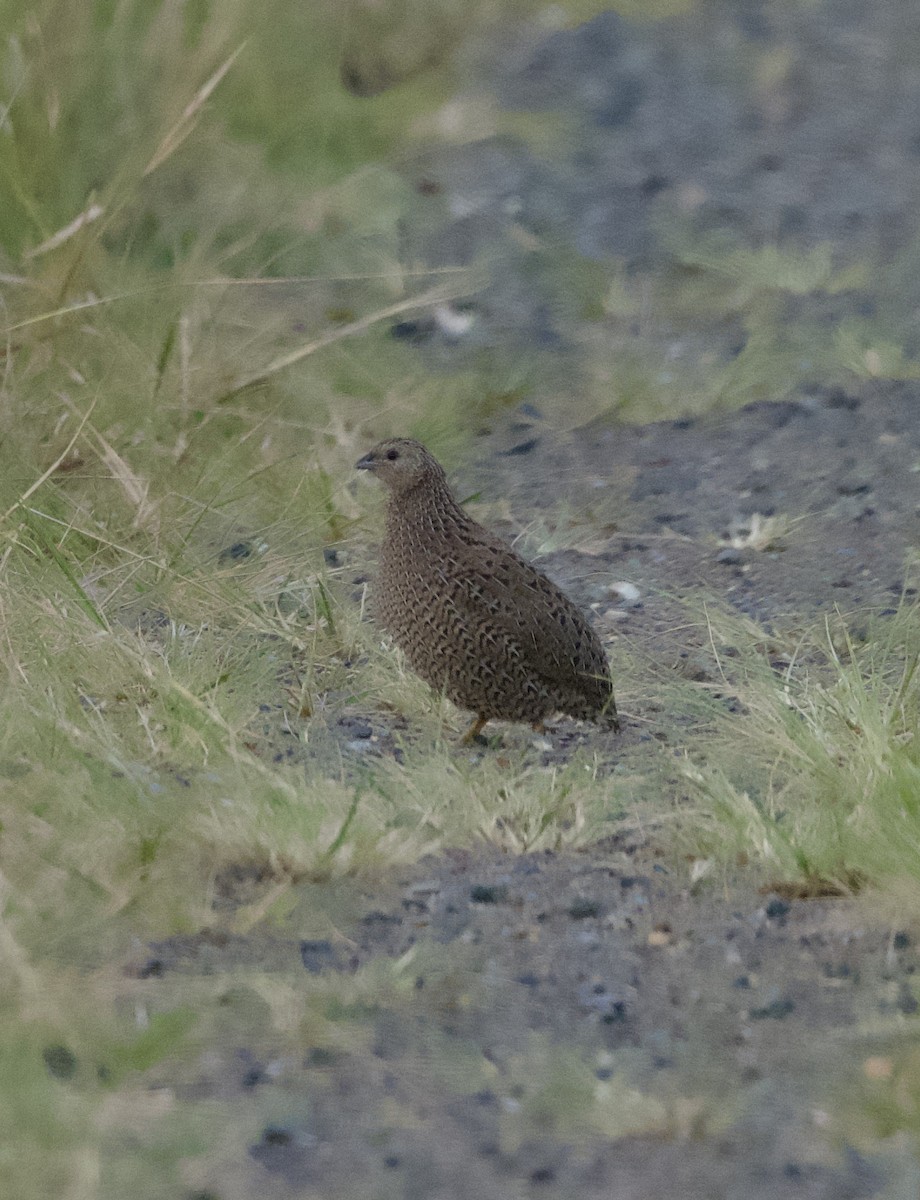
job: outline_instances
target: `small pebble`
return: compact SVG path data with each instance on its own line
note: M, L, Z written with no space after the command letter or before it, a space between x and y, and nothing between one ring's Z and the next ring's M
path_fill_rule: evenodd
M468 311L461 311L448 304L436 305L433 311L434 322L438 329L446 336L452 338L459 338L469 332L475 321L475 315Z
M496 904L506 902L508 897L508 889L506 885L499 884L495 885L474 885L470 890L470 902L480 904Z
M531 452L540 444L540 437L533 437L515 445L508 449L499 452L499 457L511 457L525 455Z
M252 543L242 541L233 544L220 552L219 559L221 563L241 561L249 557L253 554L254 550Z
M639 588L633 583L626 581L619 581L609 585L608 592L611 595L619 598L621 604L627 607L634 607L640 604L641 598L641 594Z
M752 1020L772 1019L779 1020L783 1019L793 1012L795 1007L794 1001L787 998L781 998L761 1007L751 1009L749 1015Z
M358 739L368 739L372 737L373 733L373 728L368 722L356 718L344 717L338 722L340 726L347 730L351 737Z
M313 975L335 967L335 954L331 941L325 940L303 940L300 945L300 953L303 966Z

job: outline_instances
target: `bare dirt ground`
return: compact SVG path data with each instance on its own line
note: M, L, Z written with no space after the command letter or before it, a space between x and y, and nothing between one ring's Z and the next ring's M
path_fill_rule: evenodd
M291 973L356 972L382 957L406 962L407 999L367 1003L351 1048L314 1051L301 1061L265 1060L231 1038L210 1052L200 1074L181 1094L217 1098L264 1121L257 1133L213 1171L216 1195L375 1195L500 1197L524 1194L636 1197L850 1197L879 1195L890 1174L875 1160L825 1134L834 1089L850 1085L860 1026L917 1010L910 982L918 957L909 934L868 928L844 901L789 904L776 897L759 897L743 884L695 897L668 871L616 839L588 855L504 857L462 851L400 877L386 890L362 897L334 939L275 939L271 943L206 935L159 944L139 967L148 992L173 975L228 972L226 1007L245 1007L238 991L240 965ZM599 1100L587 1105L582 1085L594 1074Z
M163 1078L186 1099L224 1106L232 1129L196 1167L189 1197L581 1197L775 1200L917 1195L916 1169L905 1146L884 1146L846 1114L880 1029L907 1028L917 1017L914 932L873 922L857 900L792 901L760 892L746 870L691 888L687 871L656 855L655 841L630 821L590 852L512 856L471 848L421 863L368 891L347 884L305 884L283 930L238 937L209 931L141 949L125 969L131 998L155 1005L197 979L218 980L211 1000L218 1037L184 1079ZM562 102L577 128L567 161L541 161L521 146L492 142L434 152L413 172L454 203L454 215L424 232L445 262L485 254L496 273L478 309L474 349L514 338L565 371L578 356L576 316L554 310L541 278L526 270L513 231L529 221L592 256L621 255L637 271L665 263L660 205L690 205L694 224L754 237L794 235L804 249L829 239L847 261L914 255L920 97L905 4L825 3L807 6L748 3L636 28L614 17L509 47L490 82L503 105L537 113ZM602 621L635 646L660 668L694 675L703 633L685 630L683 597L708 594L765 624L805 622L839 607L851 623L892 608L906 591L905 554L915 539L920 432L917 383L854 378L851 386L804 384L780 403L756 403L739 412L628 428L605 418L562 437L533 405L487 423L458 490L493 503L506 497L519 529L562 498L574 514L605 500L609 523L586 528L577 548L547 555L542 564ZM251 1032L268 997L245 979L250 968L286 987L336 981L312 1052L295 1058L263 1048ZM640 753L651 736L685 750L687 729L664 722L635 683L624 697L625 734L597 748L611 765ZM355 740L386 756L396 750L392 717L370 713L344 718L338 734L346 758ZM723 536L756 514L792 519L778 549L737 548ZM449 365L472 351L430 326L394 328ZM714 327L694 335L724 364L739 352L737 328ZM857 291L805 314L818 324L879 301ZM242 869L217 898L226 907L247 901L261 886ZM641 603L625 608L607 589L621 579L637 586ZM549 757L597 735L560 729ZM909 311L919 275L904 273L898 304ZM750 72L771 47L774 77Z

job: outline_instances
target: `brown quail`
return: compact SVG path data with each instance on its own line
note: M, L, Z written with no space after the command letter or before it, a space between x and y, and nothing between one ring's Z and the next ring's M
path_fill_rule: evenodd
M465 513L453 497L442 468L421 443L407 438L380 442L355 464L357 469L372 471L388 489L386 529L381 549L374 608L376 618L402 650L412 669L436 690L477 715L463 740L471 741L491 718L527 722L540 731L543 721L557 711L619 728L609 667L601 642L583 614L553 582Z

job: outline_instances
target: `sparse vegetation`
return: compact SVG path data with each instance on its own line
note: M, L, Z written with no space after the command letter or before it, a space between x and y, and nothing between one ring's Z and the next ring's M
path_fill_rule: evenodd
M730 701L730 711L717 716L714 740L705 739L705 763L685 769L703 808L693 813L691 836L701 855L750 861L770 885L794 895L852 894L867 886L920 886L920 841L917 836L920 710L920 621L915 603L905 602L893 616L877 618L860 630L851 630L839 615L828 618L818 630L768 634L742 622L710 614L711 643L721 681L713 686L722 705Z

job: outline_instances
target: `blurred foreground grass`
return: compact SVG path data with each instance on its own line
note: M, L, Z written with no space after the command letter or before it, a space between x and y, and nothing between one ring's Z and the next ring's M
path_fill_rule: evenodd
M114 1003L119 986L106 963L138 938L196 929L212 921L220 872L242 862L265 872L272 886L232 918L243 932L283 906L294 881L375 870L480 837L513 851L590 843L609 828L629 794L586 757L556 771L486 760L478 769L451 754L427 693L378 648L346 583L322 552L362 537L374 497L350 490L351 464L372 436L396 430L421 434L449 457L508 390L493 364L437 376L379 327L379 316L476 292L474 271L432 272L402 256L401 223L414 200L404 180L380 161L399 150L451 93L450 49L473 30L533 8L523 3L426 3L422 39L403 36L422 6L265 3L2 3L0 53L0 355L0 822L0 1070L1 1164L7 1196L165 1195L176 1162L211 1136L157 1107L136 1079L185 1044L195 1020L181 1005L146 1022ZM763 854L784 879L852 885L920 875L917 847L906 833L917 776L916 615L906 612L902 632L874 651L830 659L791 696L767 670L745 678L745 731L754 750L737 779L721 757L691 777L703 798L702 849ZM422 733L404 760L359 776L279 762L260 740L264 707L282 701L300 739L342 711L405 707ZM840 283L822 257L803 284L787 262L720 255L707 259L705 287L726 271L755 316L777 291ZM638 362L613 392L602 368L586 416L618 407L641 417L677 401L679 391ZM754 362L756 344L728 381L706 382L684 401L699 409L766 388L776 359ZM636 309L612 270L592 285L612 319L630 320ZM103 1167L111 1138L150 1124L160 1131L131 1141ZM295 1043L311 1023L280 1005ZM242 569L224 551L241 537L248 547ZM756 658L759 630L738 634ZM600 6L571 5L573 19Z

